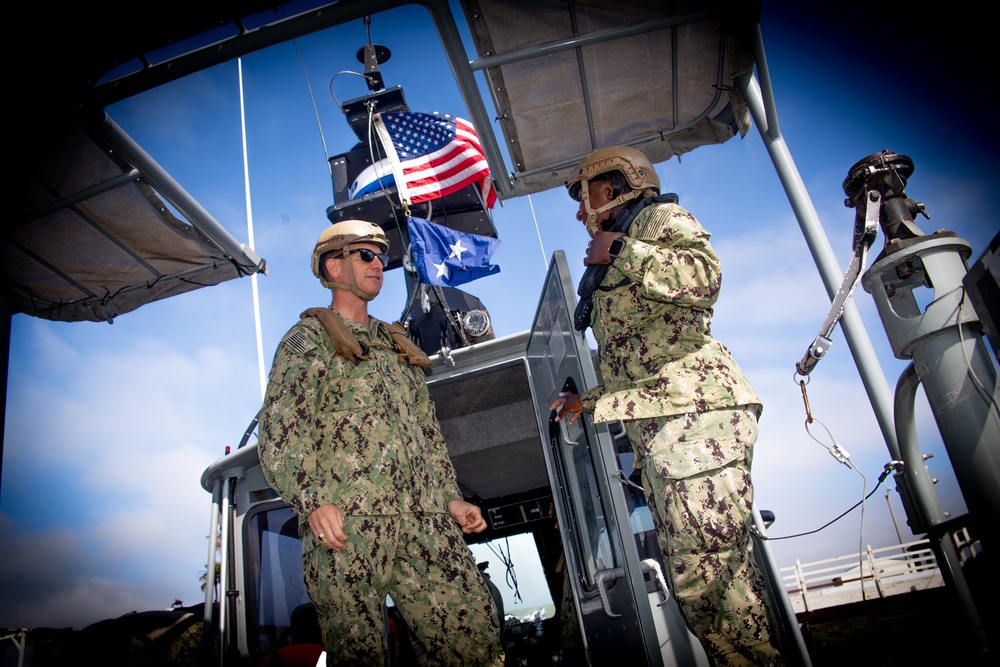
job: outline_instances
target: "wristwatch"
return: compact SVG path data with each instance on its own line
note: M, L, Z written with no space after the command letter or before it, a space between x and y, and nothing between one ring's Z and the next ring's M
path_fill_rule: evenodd
M618 257L624 249L625 245L625 237L617 237L610 243L608 252L612 260Z

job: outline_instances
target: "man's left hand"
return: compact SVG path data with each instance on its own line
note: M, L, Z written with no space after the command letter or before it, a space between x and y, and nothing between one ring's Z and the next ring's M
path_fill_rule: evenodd
M448 503L448 510L450 515L462 529L465 534L482 532L487 526L486 522L479 507L463 500L453 500Z

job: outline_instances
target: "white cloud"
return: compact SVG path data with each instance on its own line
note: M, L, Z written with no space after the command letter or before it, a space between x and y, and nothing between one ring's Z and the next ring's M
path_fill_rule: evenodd
M193 327L174 337L169 325L156 324L150 331L139 312L125 315L111 330L87 331L85 323L72 328L27 321L22 337L36 347L46 370L38 376L18 370L11 376L4 461L4 537L0 542L4 616L0 624L83 627L87 623L133 611L168 608L175 598L192 605L203 600L198 577L206 566L210 494L200 487L201 473L230 446L234 448L261 401L255 356L250 349L226 346L227 326ZM184 307L196 305L186 297L177 298L174 323L189 319Z

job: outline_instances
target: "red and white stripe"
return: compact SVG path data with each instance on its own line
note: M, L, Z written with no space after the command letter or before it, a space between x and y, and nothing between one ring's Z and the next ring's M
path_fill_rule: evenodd
M456 138L438 151L400 162L406 184L406 188L411 204L445 196L461 189L472 183L479 183L486 206L491 208L497 199L489 178L489 167L474 129L467 121L455 118L454 122L456 129Z

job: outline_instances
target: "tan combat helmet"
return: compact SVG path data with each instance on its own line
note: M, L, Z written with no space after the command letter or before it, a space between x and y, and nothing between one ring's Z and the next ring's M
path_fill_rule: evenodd
M566 185L568 191L575 200L584 202L587 214L586 225L592 236L597 230L597 218L603 212L643 195L648 190L654 190L653 194L660 194L660 181L649 158L639 150L628 146L612 146L591 152L580 161ZM597 176L616 170L624 175L633 191L620 194L617 198L597 210L590 208L588 182ZM579 183L579 193L575 190Z
M350 252L353 244L370 243L377 245L383 253L388 253L389 243L382 228L373 223L360 220L345 220L332 225L322 232L315 245L311 260L312 271L324 287L331 288L337 287L349 290L362 299L371 300L376 296L362 291L356 285L351 264L347 264L350 284L332 283L327 280L321 266L321 258L326 253L340 250L342 255Z

